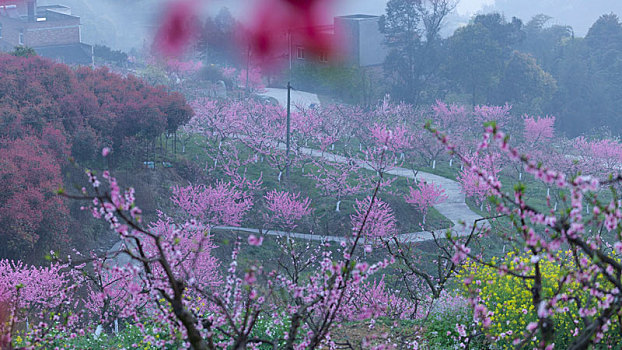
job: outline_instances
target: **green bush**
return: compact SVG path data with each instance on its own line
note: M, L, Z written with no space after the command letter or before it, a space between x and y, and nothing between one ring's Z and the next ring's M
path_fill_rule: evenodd
M530 290L533 286L533 279L522 279L509 274L501 275L496 267L484 266L468 260L456 277L460 280L472 279L473 283L477 288L463 288L465 294L476 292L479 297L492 314L490 327L483 330L494 343L497 348L504 349L514 349L513 339L521 339L528 334L526 328L529 323L538 321L537 311L533 304L533 298ZM576 265L572 260L570 252L559 252L555 262L543 259L538 262L542 276L542 296L543 300L549 300L557 294L564 293L568 295L567 301L558 301L555 307L562 312L555 312L553 318L555 337L555 349L563 349L568 348L574 338L573 334L576 328L583 329L585 326L579 315L576 299L585 307L594 307L599 300L590 296L588 291L584 291L582 287L576 283L566 284L562 290L558 291L559 282L570 273L577 270ZM527 274L533 273L534 265L530 259L531 255L517 255L510 251L504 260L493 258L491 264L498 267L504 265L511 271L516 271L520 265L528 267L532 270L522 273ZM610 326L601 343L603 347L607 349L607 344L621 344L620 325L616 323ZM601 284L608 284L601 275L594 278L602 279ZM533 346L538 346L534 341Z
M94 333L87 333L82 335L72 334L66 334L62 332L49 332L44 337L44 342L34 344L35 349L63 348L69 350L78 350L89 349L93 350L126 349L156 350L161 349L172 350L180 348L182 344L179 333L173 340L169 334L150 321L145 321L145 332L141 332L138 326L128 324L122 325L118 334L109 334L104 332L97 337ZM18 348L21 347L28 347L31 337L31 333L19 334L14 339L14 346Z

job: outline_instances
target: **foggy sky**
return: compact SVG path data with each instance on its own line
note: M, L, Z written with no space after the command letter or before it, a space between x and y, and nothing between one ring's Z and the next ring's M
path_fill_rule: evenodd
M552 23L572 26L576 35L580 36L584 36L592 25L601 15L605 14L614 13L621 17L622 13L622 0L496 0L494 6L484 6L484 12L497 11L503 13L508 18L515 16L526 22L535 15L540 14L546 14L553 18Z
M343 15L357 13L380 15L384 13L387 0L343 0L337 1L338 5L336 11L336 15ZM226 6L234 13L240 16L251 6L252 0L211 0L211 8L218 8ZM470 15L482 9L484 5L491 5L495 0L461 0L457 9L458 13L462 15Z
M133 47L138 48L143 47L149 40L150 32L154 29L156 14L166 0L39 0L39 4L61 4L71 6L73 14L81 16L83 40L90 44L103 44L127 51ZM622 0L461 0L456 13L449 17L443 35L448 36L459 26L468 23L469 18L474 14L482 11L486 12L499 11L509 19L515 15L526 23L534 15L543 13L553 17L552 23L573 25L576 35L583 36L600 15L613 12L622 15ZM380 15L384 13L387 0L334 0L337 4L334 15L344 15L358 13ZM216 13L221 7L228 7L236 18L242 19L251 12L256 0L203 0L209 7L212 13Z
M343 0L344 4L340 6L339 14L351 14L357 12L362 12L368 14L375 14L379 15L383 14L386 6L386 0ZM494 0L461 0L457 8L458 13L462 15L469 15L475 13L483 8L484 5L489 5L494 3Z

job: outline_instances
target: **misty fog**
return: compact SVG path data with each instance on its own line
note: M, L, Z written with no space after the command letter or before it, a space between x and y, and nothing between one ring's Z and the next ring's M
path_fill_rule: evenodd
M148 40L161 14L160 5L166 2L165 0L103 0L99 1L79 0L41 0L40 4L63 4L72 8L73 13L81 17L84 40L94 44L102 44L127 51L133 48L142 48ZM572 26L576 34L583 36L600 15L611 12L618 13L622 12L622 2L615 0L519 0L461 0L458 5L456 12L449 17L443 32L446 36L451 34L457 27L466 24L473 14L497 11L502 13L508 18L515 16L526 22L537 14L545 14L552 17L552 23ZM383 14L387 2L379 0L346 0L335 2L334 15L345 15L356 13L379 15ZM207 2L208 13L215 14L221 7L228 7L236 17L243 19L248 14L248 9L256 5L253 0L213 0Z
M46 349L341 350L498 350L621 349L622 333L622 0L0 0L0 350Z

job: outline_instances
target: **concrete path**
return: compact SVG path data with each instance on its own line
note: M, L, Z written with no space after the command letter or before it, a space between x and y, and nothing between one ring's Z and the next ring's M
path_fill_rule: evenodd
M470 209L466 204L465 200L465 196L461 191L460 184L453 180L429 173L418 172L417 176L417 180L435 183L443 188L448 198L445 202L434 206L441 214L454 223L452 230L455 235L462 236L468 235L471 231L474 223L481 217ZM308 148L302 148L301 150L304 154L316 157L321 157L332 162L339 163L346 163L349 159L345 157L314 149ZM316 103L319 107L319 99L315 94L294 90L292 90L291 95L292 102L301 101L303 106L307 107L312 103ZM287 98L287 89L273 89L267 89L264 95L276 98L283 107L286 108ZM388 174L398 176L414 179L414 173L409 169L397 167L387 171ZM429 232L406 233L405 236L417 240L433 240L433 235ZM369 164L362 160L357 160L357 165L366 169L373 170ZM285 144L279 144L278 147L284 149ZM478 225L489 225L485 221Z
M304 240L322 242L343 242L353 237L339 236L309 234L294 232L288 232L276 230L261 230L253 228L237 227L223 226L220 226L212 228L212 232L217 231L223 231L234 232L240 234L248 234L263 235L279 237L290 237L299 240ZM431 241L435 239L445 239L446 230L437 230L435 231L422 231L413 233L401 234L396 236L399 242L406 243L411 243ZM365 242L365 238L361 238L361 243Z
M478 227L484 227L490 224L483 220L481 216L474 212L466 205L465 196L461 191L460 184L453 180L433 174L418 171L416 180L436 184L443 188L448 198L443 202L433 207L454 224L451 228L453 236L463 237L470 234L474 225L479 220ZM258 234L262 233L266 235L283 237L287 236L298 239L327 242L343 242L349 237L339 236L330 236L309 234L294 232L286 232L275 230L261 230L254 228L219 226L212 230L231 231L248 234ZM419 242L430 241L436 238L444 238L447 229L432 231L422 231L397 235L398 240L402 242ZM299 149L303 154L324 159L336 163L347 163L350 158L314 149L304 147ZM414 173L410 169L395 167L385 172L391 175L415 179ZM359 167L370 170L374 169L367 163L361 159L354 160ZM276 146L281 149L286 148L283 143Z
M453 223L451 230L453 235L461 237L469 235L476 221L483 218L474 212L466 205L465 196L461 191L460 184L454 180L432 174L419 171L416 176L418 181L432 182L443 188L448 198L442 203L433 207ZM232 231L247 234L263 234L282 237L288 236L298 239L327 242L343 242L347 237L339 236L328 236L273 230L262 230L251 228L221 226L212 228L213 231ZM426 231L400 234L396 237L402 242L423 242L445 237L446 228L432 232ZM321 105L316 94L295 90L291 90L291 97L293 106L308 107L312 104ZM346 157L314 149L304 147L299 150L304 154L314 157L323 158L334 163L347 163L350 159ZM267 88L262 95L276 98L282 106L286 106L287 100L287 89ZM395 167L385 172L391 175L415 179L414 173L410 169ZM369 164L362 160L356 159L355 161L359 167L366 169L373 170ZM488 221L479 221L478 228L489 225ZM120 248L121 241L108 251ZM277 147L284 149L285 145L280 143ZM116 257L120 260L124 258Z
M448 198L442 203L433 207L454 224L452 228L454 235L461 236L468 235L471 231L476 220L483 218L473 211L466 205L465 196L461 191L460 184L454 180L432 174L419 171L417 174L417 181L431 182L443 188ZM320 157L335 163L343 163L348 162L350 158L314 149L306 148L301 148L301 153L314 157ZM391 175L415 179L413 172L409 169L398 167L394 167L385 172ZM410 240L433 240L433 235L429 232L425 232L408 233L400 236L412 237ZM362 160L355 160L358 166L365 169L372 170L374 169L366 162ZM479 223L480 226L489 224L484 221Z
M298 107L307 108L314 104L319 107L320 103L318 96L315 94L297 90L291 89L291 99L292 107L296 109ZM264 92L259 95L271 97L275 98L279 103L282 107L286 108L287 104L287 89L273 88L266 88Z
M483 218L474 212L466 205L465 196L461 191L460 184L454 180L432 174L419 171L417 175L417 181L431 182L443 188L448 198L442 203L433 207L453 223L451 230L453 236L463 237L469 235L476 221ZM223 226L216 226L211 231L230 231L245 234L261 234L279 237L290 237L297 239L324 242L342 242L351 237L339 236L330 236L310 234L295 232L287 232L276 230L261 230L254 228ZM423 231L396 235L399 242L410 243L431 241L437 238L444 238L447 229L432 231ZM350 161L347 157L309 148L300 148L301 153L314 157L322 158L335 163L344 163ZM410 169L395 167L385 172L391 175L415 179L414 173ZM122 254L114 260L120 265L131 261L127 255ZM360 168L373 170L369 164L362 160L354 160ZM108 251L112 253L122 246L120 241ZM483 227L490 224L486 221L480 221L477 227ZM280 144L276 147L285 148L284 144Z

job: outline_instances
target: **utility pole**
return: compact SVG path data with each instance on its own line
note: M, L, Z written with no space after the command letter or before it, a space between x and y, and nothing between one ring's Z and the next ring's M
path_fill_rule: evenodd
M291 89L292 67L292 56L291 29L287 32L288 40L289 67L289 74L287 86L287 106L286 129L286 178L289 182L290 168L290 156L289 158L290 150L290 129L291 107Z
M290 151L290 123L291 101L291 85L288 81L287 90L287 107L286 130L286 177L289 181L290 167L290 155L289 157Z
M288 44L289 71L289 78L288 78L291 82L292 70L292 46L291 29L289 29L287 34Z
M246 89L245 89L247 94L250 94L249 83L249 75L250 63L251 47L249 43L247 51L246 74Z

